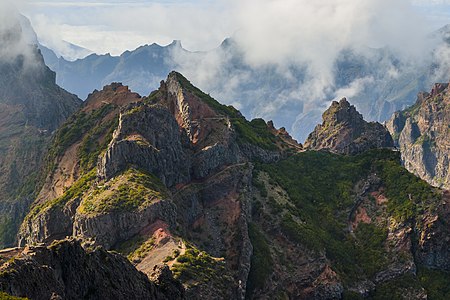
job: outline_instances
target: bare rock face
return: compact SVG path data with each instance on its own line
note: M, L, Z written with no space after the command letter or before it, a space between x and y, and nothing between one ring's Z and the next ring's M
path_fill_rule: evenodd
M450 190L450 133L449 129L450 119L450 95L449 84L436 84L430 93L420 93L415 105L403 111L395 113L387 123L387 126L401 152L404 165L408 170L435 186Z
M106 214L97 215L81 214L75 214L73 223L72 235L78 237L92 241L99 245L101 245L107 249L112 249L120 243L128 240L139 234L148 227L159 220L163 220L174 227L176 223L176 208L171 201L163 200L136 211L111 212Z
M186 297L190 299L210 299L216 297L227 299L244 299L252 252L252 245L248 235L248 225L250 210L253 161L274 162L302 148L285 131L276 129L262 120L249 122L234 108L222 105L190 84L180 73L172 72L158 90L143 98L119 84L113 84L91 94L83 107L56 135L54 148L58 154L53 161L53 173L49 174L34 207L23 223L19 237L22 244L47 243L70 235L94 245L125 252L139 269L152 278L155 265L167 264L174 268L175 253L181 257L201 247L207 251L204 256L185 256L185 263L193 259L205 260L211 264L194 277L179 269L176 273L187 287ZM83 129L68 137L65 133L81 125ZM91 126L83 126L86 121ZM164 272L157 276L165 277Z
M443 198L441 203L439 203L439 207L437 213L431 214L425 214L423 217L422 222L416 255L418 262L430 268L435 269L450 271L450 191L445 191L443 194Z
M189 158L186 154L182 144L183 142L178 125L172 115L165 109L161 107L148 107L142 104L137 104L133 107L129 107L119 116L119 124L114 134L106 153L99 162L98 169L98 174L101 178L110 179L119 172L126 169L128 165L135 165L160 178L164 184L170 187L178 183L190 180L189 167Z
M388 148L393 147L393 141L385 127L377 122L373 122L369 123L364 120L361 114L357 112L356 108L344 98L338 102L334 101L331 106L323 115L323 123L317 126L313 132L309 136L305 143L305 148L312 150L327 150L335 153L355 155L370 149L383 148Z
M171 277L170 273L158 278L158 285L152 282L142 273L136 270L125 258L118 254L108 252L100 248L93 250L84 250L77 240L67 240L54 243L48 247L43 246L27 247L20 253L8 262L1 266L0 285L1 290L13 296L26 297L30 299L125 299L129 298L138 299L182 299L183 287ZM159 284L165 288L159 288Z

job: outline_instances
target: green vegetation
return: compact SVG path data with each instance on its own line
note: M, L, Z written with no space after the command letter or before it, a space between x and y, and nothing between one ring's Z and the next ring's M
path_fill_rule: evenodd
M401 167L398 153L387 150L373 150L357 156L344 156L323 152L307 152L298 154L275 164L257 164L257 169L270 175L273 180L289 194L290 200L295 207L278 204L275 199L266 198L273 215L278 215L279 225L285 236L293 242L317 252L325 251L326 255L333 263L333 269L337 271L345 283L372 277L384 268L388 262L385 247L387 231L386 225L360 224L352 236L348 231L348 216L355 202L354 185L372 173L376 173L381 179L388 197L387 212L400 221L411 220L421 211L432 208L432 204L438 196L430 186ZM255 187L262 191L262 196L267 198L267 191L262 183L256 183Z
M81 197L91 187L92 183L96 178L96 171L95 169L90 172L86 174L77 181L69 188L65 191L63 195L50 201L44 202L46 203L39 204L33 207L30 212L25 219L35 218L41 213L48 209L57 207L61 208L62 207L71 200L77 198Z
M372 224L360 223L355 231L355 235L357 240L356 247L357 260L361 266L369 276L373 276L381 269L387 266L387 260L384 245L388 233L386 229L379 228Z
M378 300L384 300L388 299L397 300L403 300L408 298L406 292L408 291L420 289L420 283L417 278L410 274L408 274L389 281L378 286L374 292L369 299Z
M271 150L276 150L277 148L276 144L278 140L278 138L268 130L267 125L263 119L255 119L249 122L243 118L233 119L232 122L238 134L238 141L242 144L248 143L251 144L256 145L264 149Z
M412 117L416 115L420 109L422 103L417 101L415 104L409 107L400 113L405 117Z
M410 274L402 276L391 281L382 284L377 287L370 299L378 300L391 299L406 299L405 291L410 290L417 290L423 287L427 294L429 300L447 300L450 293L450 273L448 273L441 271L429 269L418 265L417 276L414 276Z
M53 171L56 166L56 159L60 156L72 145L78 141L83 137L79 154L81 174L83 176L76 182L60 197L44 203L34 206L26 218L31 218L35 217L44 210L56 206L62 206L70 200L80 196L90 188L90 184L96 177L96 173L94 169L98 155L104 150L111 139L113 130L117 122L116 118L103 124L99 123L116 107L111 104L106 104L100 108L89 113L81 111L71 116L56 133L51 147L47 155L47 167L44 173L42 172L40 178L33 178L29 186L38 187L36 190L40 189L48 173ZM27 191L32 190L29 187ZM35 181L39 181L38 185Z
M182 255L178 256L175 263L172 268L174 277L184 282L191 281L202 283L214 280L221 280L224 285L226 280L226 279L223 275L224 267L224 263L213 258L205 252L199 250L191 245L187 245L186 252Z
M131 168L107 182L103 185L99 185L92 190L87 197L84 197L82 202L78 209L79 213L90 214L100 214L115 211L130 211L147 205L155 200L167 198L166 189L160 180L155 176L133 168Z
M80 140L82 136L88 132L100 121L109 113L113 110L114 106L111 104L106 104L100 108L89 113L81 111L70 117L58 131L55 136L54 142L52 147L54 152L58 155L62 154L64 150L65 150L74 143Z
M84 137L80 146L79 152L80 166L81 170L83 173L87 172L91 170L95 167L98 160L100 153L106 149L109 143L112 139L113 133L118 124L118 118L114 118L91 129Z
M15 239L15 235L17 234L17 229L20 224L10 216L6 215L0 215L0 244L3 245L11 245L13 244Z
M429 184L410 173L399 164L394 161L381 161L376 163L376 168L379 172L380 176L387 188L386 195L389 199L388 205L387 207L390 214L399 222L409 221L415 218L418 213L422 213L426 210L433 210L435 205L441 197Z
M0 292L0 300L25 300L29 298L25 298L12 296L4 292Z
M423 267L419 267L418 270L417 276L420 282L427 292L428 296L428 299L433 300L447 300L450 294L450 273L448 273L436 270L428 269Z
M143 99L143 102L147 104L152 105L158 103L163 96L163 94L159 89L154 91L149 95L149 96Z
M247 287L247 297L250 297L255 289L264 287L266 281L272 272L273 268L273 262L268 244L264 236L255 224L249 224L249 236L251 240L253 247L253 254L251 260L251 267L248 280Z
M131 261L133 262L135 261L139 261L145 257L152 249L155 245L155 240L154 238L150 238L150 239L142 243L137 243L138 245L140 244L140 246L129 254L128 254L127 258Z

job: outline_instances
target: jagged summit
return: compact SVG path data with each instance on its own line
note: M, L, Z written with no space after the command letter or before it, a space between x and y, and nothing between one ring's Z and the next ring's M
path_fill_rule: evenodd
M313 132L309 136L305 143L305 148L312 150L327 150L333 152L344 154L354 154L361 153L369 149L380 148L393 147L393 141L388 132L384 126L376 122L369 123L364 120L362 115L357 111L355 107L348 102L345 97L338 102L334 100L329 108L322 114L323 124L317 126Z
M346 98L342 98L339 102L333 101L329 109L324 112L322 116L323 118L323 122L329 125L336 125L340 123L347 124L351 124L356 127L364 122L362 114L361 114L356 110L355 106L351 105Z

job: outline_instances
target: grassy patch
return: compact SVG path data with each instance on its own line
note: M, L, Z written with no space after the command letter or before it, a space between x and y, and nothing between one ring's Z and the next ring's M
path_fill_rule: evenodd
M412 275L405 275L389 281L378 286L369 298L375 300L384 300L388 299L397 300L402 300L407 299L405 293L408 290L414 290L420 288L420 284L417 279L417 278Z
M222 277L225 269L224 263L213 258L208 253L199 250L191 245L187 245L186 252L182 255L178 256L175 263L172 268L174 277L184 282L193 281L197 283L203 283L215 280L213 281L226 279Z
M62 196L38 205L34 206L31 210L29 214L27 215L26 219L34 218L44 211L53 207L62 207L68 202L73 199L80 197L91 187L92 183L96 178L96 171L95 169L82 177L77 181L68 189L65 192Z
M79 212L85 214L101 214L113 211L129 211L145 206L154 201L167 198L166 189L159 179L153 175L147 173L133 168L128 169L128 170L105 183L96 187L84 198L78 209Z
M106 149L109 143L112 139L113 133L118 124L118 118L114 118L109 121L101 124L100 124L89 131L83 138L78 154L79 156L81 172L85 173L91 170L96 166L100 153Z
M128 259L133 262L138 261L142 259L152 250L155 245L155 240L154 238L150 238L150 239L140 244L140 246L138 247L127 256Z
M384 244L387 238L387 230L378 227L372 224L360 223L355 231L355 235L357 239L356 247L358 251L356 251L358 263L370 277L373 276L387 266L387 259L384 247Z
M4 292L0 292L0 300L25 300L29 298L24 298L20 297L12 296Z
M56 159L63 154L70 146L79 141L87 134L90 133L92 137L96 136L97 127L102 127L103 125L99 123L116 107L111 104L106 104L100 108L89 113L82 111L80 111L69 118L66 121L55 134L52 144L47 156L47 168L46 173L53 171L56 166ZM83 141L85 144L80 155L83 160L82 170L87 169L87 165L90 160L90 157L95 155L87 153L94 148L93 142L89 143L90 137Z
M57 155L60 154L71 145L80 140L83 135L91 130L95 126L97 122L103 119L107 114L113 110L114 106L111 104L106 104L100 108L89 113L81 111L70 117L56 133L53 145L53 150Z

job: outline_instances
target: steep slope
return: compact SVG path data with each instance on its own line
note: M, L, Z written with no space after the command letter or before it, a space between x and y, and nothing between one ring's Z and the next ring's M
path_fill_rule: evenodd
M33 200L32 195L37 182L38 173L42 165L42 160L52 132L69 116L78 108L81 102L75 95L70 94L56 85L55 80L55 73L45 66L42 56L35 46L26 44L20 24L13 17L11 23L0 29L0 96L0 246L6 246L14 243L15 235L27 209Z
M283 129L277 130L259 118L249 122L234 108L222 105L195 87L179 73L172 72L158 90L143 98L116 83L92 94L81 112L75 115L56 133L46 183L21 228L20 244L47 243L69 236L74 236L93 246L99 245L122 253L141 271L151 277L155 266L167 265L184 285L187 299L250 299L273 298L312 299L373 298L415 299L444 297L449 282L450 262L449 232L450 208L449 195L431 187L401 167L399 154L388 149L373 149L357 155L346 156L320 151L304 151ZM349 104L342 102L346 115L363 127L368 126ZM378 134L368 136L377 138L375 142L364 141L364 147L356 147L360 152L378 146Z
M42 246L29 246L14 255L1 267L0 280L0 289L10 295L26 297L30 299L125 299L129 298L138 299L182 299L183 291L182 286L171 282L170 278L159 276L160 280L157 285L149 281L145 275L134 268L127 260L117 253L111 253L101 249L83 249L79 242L74 240L57 241L48 247Z
M436 84L430 93L419 93L416 104L405 110L395 113L387 123L388 128L395 140L402 154L402 159L406 168L411 172L417 175L433 185L441 188L450 189L450 126L450 93L449 84Z
M355 154L364 152L371 149L382 148L393 148L393 143L392 139L386 128L381 124L374 122L369 123L364 120L362 115L356 111L356 108L348 102L346 98L342 98L339 102L333 101L330 108L323 113L323 123L317 126L313 132L309 136L305 143L305 148L312 150L326 150L337 153L344 154Z
M255 188L252 205L252 221L249 228L254 251L248 285L247 297L252 299L269 298L321 299L422 299L427 296L431 299L444 299L448 292L449 272L449 240L444 238L449 234L449 210L448 195L432 188L423 181L410 174L400 166L398 153L387 150L372 150L356 156L344 156L323 152L305 152L273 164L257 165L253 179Z
M150 275L155 265L170 261L175 252L186 259L185 264L189 266L192 260L206 265L193 276L184 266L174 267L176 276L186 282L196 281L187 292L190 297L200 293L205 299L214 294L226 298L242 297L245 289L237 283L246 281L251 250L247 234L246 208L237 199L248 186L251 170L249 161L271 162L302 149L284 130L278 131L260 119L249 122L234 108L222 105L190 84L182 75L172 72L158 90L142 99L116 83L90 95L83 109L72 117L57 133L51 151L46 182L29 214L22 225L20 243L48 242L68 236L75 236L106 248L119 250L129 255L138 269ZM207 256L199 257L198 243L209 244ZM209 228L194 238L189 236L201 226ZM221 217L219 212L228 206L233 211ZM226 228L221 239L207 241ZM246 263L247 268L238 272L232 270ZM219 259L225 252L227 260Z

